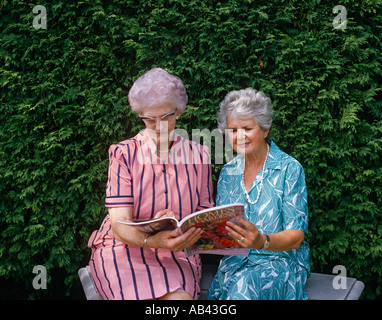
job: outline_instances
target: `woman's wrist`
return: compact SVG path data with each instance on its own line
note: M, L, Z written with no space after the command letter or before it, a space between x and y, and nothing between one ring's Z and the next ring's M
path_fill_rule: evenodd
M252 249L260 250L264 249L264 247L267 241L267 236L264 234L260 234L259 232L259 236L255 241L252 247L254 248Z
M151 252L146 248L153 248L152 243L152 239L151 234L149 234L145 236L143 243L143 249L148 253L153 254L157 252L158 250L158 248L155 249L155 251L151 251ZM150 241L151 243L148 242Z
M265 240L262 248L260 249L264 250L267 250L269 248L270 244L270 239L269 235L265 234L263 234L263 237L265 237Z

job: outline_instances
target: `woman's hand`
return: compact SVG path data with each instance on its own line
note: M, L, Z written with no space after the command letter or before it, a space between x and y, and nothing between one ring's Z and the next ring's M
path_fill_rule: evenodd
M256 249L260 249L264 246L265 240L265 235L260 234L256 226L250 222L242 218L238 218L237 221L244 226L244 228L235 223L228 221L226 228L230 236L235 240L236 240L241 247Z
M171 217L176 218L175 213L172 211L168 209L164 209L159 211L155 214L154 219L156 219L164 217Z
M146 246L153 248L164 248L173 251L180 251L194 244L200 237L203 231L199 229L192 228L183 234L177 229L169 231L162 231L148 237L146 241ZM143 246L144 240L147 236L147 234L133 227L124 225L117 222L119 220L128 220L132 218L133 211L133 207L124 207L120 208L109 208L109 214L111 222L111 225L115 239L129 245L140 247ZM154 217L157 218L167 216L176 216L171 210L166 209L158 212Z
M147 240L147 246L155 248L164 248L173 251L177 252L189 247L197 241L200 237L203 231L199 227L198 229L192 228L183 234L177 229L169 231L163 231L151 236ZM168 209L163 209L165 210L158 211L154 217L155 219L165 217L172 217L176 218L175 213Z
M198 228L191 228L183 234L177 229L169 231L163 231L159 232L154 235L148 237L147 242L147 247L158 248L162 248L177 252L189 247L197 241L200 237L203 231L202 229Z

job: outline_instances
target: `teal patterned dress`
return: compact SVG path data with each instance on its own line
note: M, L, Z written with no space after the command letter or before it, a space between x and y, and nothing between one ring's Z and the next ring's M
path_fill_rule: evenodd
M247 202L242 181L244 157L239 155L223 167L219 177L217 189L216 205L221 205L233 203L241 203L245 205L246 219L255 224L260 233L273 234L289 229L303 230L306 234L308 230L308 217L307 194L304 172L299 162L279 149L273 141L267 141L270 146L270 150L263 176L263 185L258 202L253 205ZM222 258L217 272L210 286L207 299L212 300L278 300L307 299L308 297L305 291L306 278L310 276L309 255L309 244L304 240L299 248L280 252L249 249L248 257L238 256L226 256ZM259 190L262 173L260 170L249 191L250 198L256 200Z

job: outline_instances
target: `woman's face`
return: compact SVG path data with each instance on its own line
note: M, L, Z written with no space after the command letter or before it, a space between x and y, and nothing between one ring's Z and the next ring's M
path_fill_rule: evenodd
M177 116L180 116L180 112L171 104L165 103L160 103L150 107L145 107L140 117L143 121L150 135L158 144L170 141L174 130Z
M269 129L264 131L261 129L254 119L241 119L233 117L227 117L227 123L228 135L232 146L235 151L244 155L255 154L260 151L261 147L263 147L266 138L269 132Z

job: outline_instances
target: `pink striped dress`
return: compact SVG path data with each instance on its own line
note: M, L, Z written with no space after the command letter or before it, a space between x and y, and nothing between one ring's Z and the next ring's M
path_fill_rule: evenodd
M114 207L133 206L133 218L151 218L159 211L167 208L172 210L179 220L192 212L214 206L210 162L208 148L180 136L176 134L167 160L162 160L155 155L152 143L146 132L142 131L135 137L111 146L109 150L109 174L106 191L106 207ZM184 252L174 252L164 249L160 249L154 254L147 253L143 248L131 246L118 241L114 238L108 214L99 229L93 232L89 240L88 245L92 252L89 264L97 290L104 299L124 299L131 300L154 299L179 289L183 290L191 295L194 299L198 299L200 291L199 283L201 275L201 263L199 255L187 257Z

